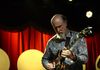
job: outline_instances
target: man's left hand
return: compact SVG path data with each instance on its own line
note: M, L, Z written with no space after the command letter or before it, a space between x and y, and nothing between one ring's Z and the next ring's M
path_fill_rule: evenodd
M76 57L75 56L75 54L73 54L73 52L67 49L63 49L61 53L61 56L65 58L67 58L65 57L72 59L73 61Z

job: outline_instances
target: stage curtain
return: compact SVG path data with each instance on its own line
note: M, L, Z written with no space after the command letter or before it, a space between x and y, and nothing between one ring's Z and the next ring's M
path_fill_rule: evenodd
M11 31L13 32L4 30L1 29L0 32L0 48L4 50L8 55L10 59L11 64L10 65L10 70L17 70L17 61L20 54L25 51L29 49L36 49L40 51L44 52L44 50L46 46L46 44L50 37L51 39L52 35L46 34L35 29L30 27L31 28L27 28L22 31L19 32L15 31L17 32ZM95 32L93 37L88 37L86 38L88 51L89 57L88 63L86 65L86 69L89 70L95 70L95 65L96 59L98 56L99 54L100 56L100 47L99 49L100 43L100 33Z
M87 70L96 70L96 67L95 66L97 57L100 55L100 32L95 32L93 37L87 37L86 39L87 43L88 53L89 57L88 62L86 66L87 66Z
M36 30L33 28L26 28L26 29L20 32L13 32L2 30L0 30L0 48L4 50L8 55L10 59L10 70L17 70L17 62L18 58L22 52L23 52L30 49L36 49L40 51L44 52L44 50L46 46L46 44L48 40L51 36L51 35L46 34L42 32L40 32Z

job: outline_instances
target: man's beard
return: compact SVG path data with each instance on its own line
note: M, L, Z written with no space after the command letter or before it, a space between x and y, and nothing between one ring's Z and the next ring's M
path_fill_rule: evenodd
M61 39L65 39L66 38L65 33L61 33L57 35L57 38Z

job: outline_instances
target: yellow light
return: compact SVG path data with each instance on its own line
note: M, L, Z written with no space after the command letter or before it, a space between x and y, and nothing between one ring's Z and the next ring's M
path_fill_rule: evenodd
M86 64L83 64L83 70L86 70Z
M92 11L87 11L86 13L86 17L89 18L91 18L93 15Z
M96 68L96 70L100 70L100 69L97 65L100 59L100 55L99 55L96 60L95 66Z
M43 54L43 53L37 50L36 50L30 49L32 50L28 50L22 53L19 57L17 62L17 66L18 70L45 70L43 66L42 67L42 62L41 62Z
M5 51L4 52L1 48L0 51L0 70L9 70L10 66L10 61L8 56Z

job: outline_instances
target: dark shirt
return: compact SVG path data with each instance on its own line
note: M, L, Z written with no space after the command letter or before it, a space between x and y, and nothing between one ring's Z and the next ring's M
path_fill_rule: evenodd
M88 59L88 55L86 42L84 38L79 39L73 46L70 46L70 48L74 47L74 49L72 51L76 56L77 59L73 62L70 62L73 60L70 59L69 61L66 57L65 60L63 61L66 65L67 63L69 65L68 69L67 66L65 70L82 70L82 64L86 63ZM42 61L43 66L47 69L47 64L48 62L53 60L57 58L56 57L58 53L58 51L63 49L65 46L66 41L64 40L58 41L54 39L57 37L57 34L55 35L49 40L47 44L46 49L43 56ZM66 37L70 37L70 41L69 43L70 45L73 41L75 37L78 32L73 31L69 31Z

